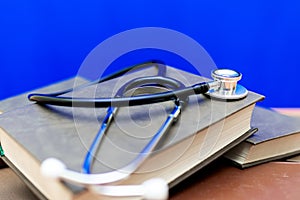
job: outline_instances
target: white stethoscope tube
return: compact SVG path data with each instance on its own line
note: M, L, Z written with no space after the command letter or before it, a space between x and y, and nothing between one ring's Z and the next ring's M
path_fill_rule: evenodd
M91 190L102 195L117 197L140 197L144 199L153 200L164 200L168 198L168 185L166 181L162 179L158 178L153 178L146 181L140 185L100 185L118 181L126 178L132 173L116 171L100 174L85 174L69 170L66 167L60 160L54 158L50 158L45 160L42 164L41 169L42 174L48 177L56 179L60 179L79 184L90 185Z
M92 189L96 192L100 194L108 196L121 197L140 197L144 199L151 200L164 200L168 198L168 185L165 180L158 178L153 178L144 182L140 185L127 185L105 186L92 186Z
M159 200L164 200L168 198L168 185L166 181L162 179L156 178L150 179L146 181L140 185L100 185L118 181L127 178L134 170L135 172L135 168L133 165L129 172L118 170L106 173L98 174L85 174L67 169L65 165L60 160L53 158L48 158L42 163L41 167L41 171L43 175L51 178L64 180L78 184L85 185L91 185L91 189L96 192L102 195L118 197L130 197L135 196L140 197L144 199Z

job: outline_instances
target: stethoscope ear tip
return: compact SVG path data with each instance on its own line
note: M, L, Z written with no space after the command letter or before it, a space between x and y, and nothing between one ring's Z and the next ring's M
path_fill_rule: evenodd
M168 192L169 190L167 182L163 179L159 178L154 178L146 181L142 184L144 192L143 199L152 200L164 200L168 199Z
M44 160L41 165L41 171L42 175L43 175L50 178L59 178L65 170L66 168L65 164L61 161L55 158L47 158L49 159Z

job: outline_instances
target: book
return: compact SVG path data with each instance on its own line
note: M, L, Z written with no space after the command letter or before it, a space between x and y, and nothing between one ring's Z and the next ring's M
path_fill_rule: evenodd
M82 162L106 112L105 108L74 108L45 105L30 104L0 115L0 133L1 143L4 153L3 159L27 182L40 198L55 199L71 199L100 198L102 197L84 188L43 176L40 171L41 162L50 157L54 157L64 161L67 167L74 170L81 171ZM249 91L248 96L241 100L228 102L209 99L203 95L191 96L179 119L171 128L164 140L150 157L140 166L138 170L127 179L119 184L140 184L151 177L159 177L165 179L172 187L203 167L255 132L250 126L250 121L253 109L257 101L262 100L263 96ZM99 173L118 169L130 162L152 137L154 130L158 130L173 105L173 101L140 106L121 108L99 149L93 169L93 173ZM134 72L110 81L78 90L66 95L76 97L103 97L112 96L115 91L126 82L137 77L148 76L157 72L151 68L146 70ZM167 75L186 84L191 85L206 79L168 66Z
M264 200L273 199L298 199L300 195L299 185L300 183L300 163L278 162L269 162L253 167L242 169L232 166L232 164L224 159L218 159L218 160L183 182L171 190L170 200L179 200L183 199L187 200L200 199L212 199L216 200L231 199L239 199L243 200L256 199Z
M64 90L73 87L74 83L82 84L88 81L88 80L82 77L76 77L76 80L75 78L71 78L63 81L46 86L21 94L11 97L5 99L0 101L0 114L13 110L26 105L32 104L33 102L28 101L27 97L29 93L45 93L53 91ZM0 163L0 168L8 167L7 166L3 161L1 158Z
M298 108L293 108L289 109L283 108L276 108L275 110L281 113L291 116L298 117L299 119L300 115L300 109ZM291 162L300 162L300 155L296 155L286 159L286 161Z
M89 81L85 78L78 76L77 77L68 79L54 83L50 85L44 86L40 88L7 98L0 101L0 114L11 111L12 110L23 107L23 106L32 104L34 103L30 101L29 102L27 98L28 94L33 93L45 93L55 91L59 91L67 89L73 87L75 83L79 84L83 84ZM21 172L12 165L10 164L11 168L14 169L14 172L21 177L23 181L27 184L38 197L43 197L43 196L26 178ZM2 169L8 167L8 160L5 161L5 156L4 159L0 159L0 167L1 171L7 175L12 173L6 169ZM26 198L26 196L30 197L32 200L33 196L32 193L28 192L23 192L22 194L22 198ZM16 196L20 193L16 192L23 186L20 183L17 188L13 188L18 190L14 192L15 196L12 197L18 197ZM6 195L4 191L0 193L4 195L3 200L5 196ZM2 146L0 146L0 151L3 152ZM17 180L15 184L19 182L17 178ZM6 186L9 185L6 182ZM12 178L11 176L10 179Z
M258 128L258 131L250 137L248 139L226 153L225 157L231 160L239 166L243 168L274 160L286 158L300 153L300 118L294 117L289 116L281 114L272 110L256 106L253 112L253 116L251 121L251 125Z

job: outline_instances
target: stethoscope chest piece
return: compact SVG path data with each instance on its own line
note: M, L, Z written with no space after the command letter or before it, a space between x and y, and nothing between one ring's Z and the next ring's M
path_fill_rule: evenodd
M224 100L236 100L241 99L247 96L248 92L248 90L244 87L236 83L241 79L242 75L242 74L236 71L228 69L217 69L213 71L212 71L211 75L214 80L215 81L219 82L219 86L218 88L208 92L208 95L212 98L214 98Z

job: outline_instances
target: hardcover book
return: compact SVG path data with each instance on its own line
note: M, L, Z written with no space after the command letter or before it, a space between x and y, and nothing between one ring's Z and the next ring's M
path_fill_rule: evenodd
M246 140L228 152L225 156L226 157L233 161L241 167L248 167L269 161L287 158L293 155L296 155L300 153L300 118L287 116L279 113L272 110L260 107L255 107L252 118L251 125L258 128L258 131Z
M43 93L52 92L50 91L64 90L73 87L75 82L79 84L83 84L83 83L87 82L87 80L81 77L77 77L76 79L74 78L68 79L64 81L47 86L28 92L2 100L0 102L0 114L12 110L22 107L26 105L32 104L33 102L28 101L27 97L29 93L36 92ZM0 168L3 168L8 166L3 162L1 158L0 163Z
M0 119L1 132L0 130L1 143L4 153L3 159L22 176L23 180L27 182L40 198L55 199L97 199L102 197L87 189L43 176L40 171L41 162L50 157L54 157L63 161L69 169L80 171L83 160L93 139L98 131L102 120L106 113L106 108L75 108L44 105L30 104L1 114ZM255 132L250 126L250 120L255 103L264 97L249 91L248 96L242 100L226 102L210 99L202 95L191 96L185 106L180 118L170 129L163 141L151 156L140 166L138 170L127 179L119 184L140 184L151 177L159 177L165 179L172 187L203 167ZM164 121L173 105L173 101L140 106L121 108L114 120L99 149L93 168L91 173L102 173L121 168L132 160L151 138ZM101 84L87 87L64 95L76 97L107 97L114 96L115 92L126 82L137 77L155 75L155 68L134 72ZM167 75L187 85L192 85L207 79L168 66Z

